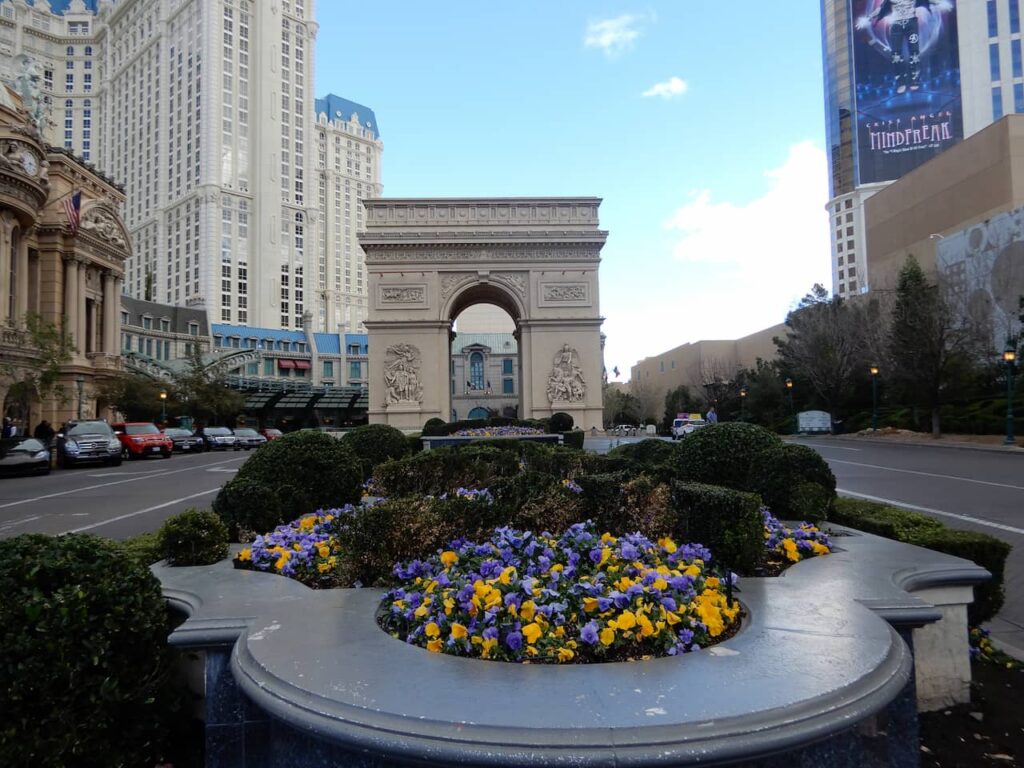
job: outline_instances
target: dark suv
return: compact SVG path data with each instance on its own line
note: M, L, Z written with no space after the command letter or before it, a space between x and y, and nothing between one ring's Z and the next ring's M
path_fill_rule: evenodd
M59 466L66 468L82 462L100 462L113 466L121 465L121 443L109 424L102 420L73 420L66 423L63 428L56 436L57 458Z

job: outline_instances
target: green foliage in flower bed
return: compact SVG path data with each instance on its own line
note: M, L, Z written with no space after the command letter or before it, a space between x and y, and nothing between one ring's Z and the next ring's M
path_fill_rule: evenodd
M668 537L654 542L636 533L625 536L598 535L592 523L579 523L559 537L500 527L479 544L461 537L425 561L415 560L394 567L401 585L384 596L381 626L398 638L435 652L500 660L559 663L609 661L677 654L702 647L721 635L736 621L741 606L727 597L722 581L710 571L711 553L699 545L677 545Z
M673 508L677 516L677 535L680 540L700 542L715 552L720 565L742 573L753 573L764 557L764 523L760 511L760 499L756 495L705 484L674 481L670 485Z
M383 424L368 424L356 428L344 435L343 442L360 460L362 467L362 475L364 480L371 476L375 467L387 460L402 458L410 453L408 442L401 431L389 425Z
M942 552L969 560L987 569L993 575L991 580L975 587L975 600L968 608L969 623L975 627L993 618L1003 606L1005 562L1012 548L1009 544L985 534L962 530L949 529L937 520L918 513L874 502L841 498L836 501L831 519L835 522L863 531Z
M670 463L674 471L674 477L680 480L717 485L742 491L757 491L754 478L762 453L781 446L782 442L776 435L757 425L738 422L730 422L711 425L695 431L679 442L677 451Z
M149 532L118 542L119 546L132 561L146 567L163 559L159 535L157 531Z
M820 454L807 446L794 444L781 444L765 450L755 458L751 472L750 489L758 493L775 516L784 519L805 520L817 524L826 519L835 499L836 480L830 468Z
M237 474L218 494L212 508L225 522L233 539L243 530L256 532L267 531L282 523L323 508L338 507L358 501L361 495L362 467L359 459L345 443L325 433L313 431L291 432L261 447L240 468Z
M578 430L573 431L567 431L560 433L562 437L564 447L571 448L577 450L583 450L585 438L585 432Z
M633 461L642 466L647 470L669 462L677 454L678 446L673 443L653 438L649 438L637 442L623 444L611 450L608 455L614 457L619 457Z
M151 766L159 762L175 696L170 687L170 669L166 638L170 628L159 583L146 567L132 560L121 545L94 536L75 534L64 536L25 535L6 540L0 569L0 675L0 766L74 766L78 768L108 768L112 766Z
M158 533L161 553L171 566L190 566L209 565L224 559L228 554L228 529L218 515L208 510L189 509L166 520Z
M507 417L493 417L486 419L473 419L438 423L440 419L430 419L424 424L423 436L445 436L454 434L462 429L475 429L491 427L516 426L538 428L544 432L548 432L548 424L538 420L523 420Z

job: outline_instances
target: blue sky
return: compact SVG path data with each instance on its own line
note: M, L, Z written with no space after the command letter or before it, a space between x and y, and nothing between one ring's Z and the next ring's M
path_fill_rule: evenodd
M620 368L622 381L637 360L701 338L735 338L782 321L788 308L816 282L830 281L821 61L820 13L815 4L798 13L771 13L790 6L743 0L708 2L677 0L639 4L582 0L424 3L380 0L372 4L318 0L317 96L332 92L374 109L384 143L383 178L385 197L438 196L592 195L602 197L601 226L610 232L600 272L607 369Z

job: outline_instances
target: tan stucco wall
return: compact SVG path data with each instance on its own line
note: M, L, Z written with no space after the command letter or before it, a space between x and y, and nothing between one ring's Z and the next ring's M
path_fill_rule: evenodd
M1009 115L919 167L866 201L866 239L869 256L869 284L873 291L891 289L895 286L897 276L908 255L913 254L926 272L934 272L938 236L959 230L998 214L1024 205L1024 115Z

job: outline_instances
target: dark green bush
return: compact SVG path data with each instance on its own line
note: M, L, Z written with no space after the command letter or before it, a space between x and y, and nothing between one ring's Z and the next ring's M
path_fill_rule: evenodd
M408 449L406 453L410 455L416 454L423 450L423 445L420 434L407 435L406 438Z
M442 422L431 419L424 425L423 436L447 436L463 429L472 429L505 426L521 426L542 429L547 433L548 425L542 420L521 420L509 417L493 417L485 419L471 419L452 422Z
M985 534L947 528L937 520L918 513L874 502L842 498L837 500L832 517L833 521L859 530L935 550L969 560L987 569L993 575L991 580L974 588L975 599L968 609L968 616L971 626L977 626L993 618L999 612L1004 600L1004 580L1005 562L1012 548L1009 544Z
M759 493L764 503L777 518L785 520L805 520L817 524L827 518L835 497L835 477L825 460L815 451L807 446L792 444L780 444L766 450L755 458L751 473L751 490Z
M708 547L715 557L718 564L741 573L754 573L764 557L764 525L760 512L760 498L753 494L705 484L674 481L670 485L672 506L677 518L677 541L698 542Z
M462 448L438 448L399 460L386 462L378 466L374 472L374 483L381 495L389 497L427 495L439 496L458 487L489 488L497 478L513 476L520 471L517 451L503 446L474 443ZM505 444L518 441L500 441Z
M574 523L583 521L586 517L583 505L578 495L565 488L559 479L550 474L527 470L516 475L499 479L491 485L490 489L495 498L499 517L514 527L538 532L545 531L555 534L561 533Z
M567 431L562 433L563 444L565 447L572 448L576 450L582 450L584 446L585 434L582 430L576 430L574 431Z
M160 762L176 696L172 694L169 657L166 645L169 623L159 583L146 567L131 560L122 546L93 536L74 534L65 536L23 535L4 542L4 556L0 561L0 641L0 712L0 765L93 768L151 766Z
M622 518L623 500L623 488L634 476L634 472L624 471L613 471L578 475L574 481L583 489L581 496L586 518L592 519L601 530L609 530L619 533L627 532L618 530L619 524Z
M348 503L357 503L361 497L362 465L345 442L325 433L304 430L287 434L261 447L240 468L235 478L222 489L216 498L213 507L227 525L233 538L242 528L263 534L278 525L322 508L341 507Z
M574 419L570 414L563 412L556 412L549 418L549 427L552 433L563 433L572 430L574 425Z
M996 616L1004 602L1005 562L1012 548L1009 544L988 535L971 531L944 528L940 530L920 531L911 537L907 542L968 560L983 567L992 574L991 580L974 587L974 602L968 606L968 619L970 626L979 626Z
M630 459L647 470L671 461L678 451L678 446L670 442L653 438L648 438L637 442L623 444L609 451L608 456Z
M442 427L447 423L442 419L437 417L432 417L426 421L423 427L423 434L430 435L434 435L445 434L442 432L433 432Z
M118 543L129 558L140 565L147 567L163 559L162 551L158 532L154 531L141 534Z
M356 428L344 435L343 442L360 459L364 481L372 475L374 467L388 460L401 458L409 454L409 446L404 434L399 430L387 424L368 424Z
M676 452L669 461L678 479L721 486L744 491L755 491L755 486L752 476L757 469L759 458L764 451L778 447L781 443L779 438L764 428L751 424L736 422L730 422L711 425L697 430L680 441Z
M160 547L163 556L171 566L189 566L210 565L227 557L229 536L227 526L216 513L206 510L189 509L166 520L159 532Z
M360 507L355 514L340 521L338 540L340 550L338 575L341 584L348 586L359 584L366 586L378 585L388 581L395 563L429 556L458 536L478 540L502 522L498 508L484 503L455 498L443 500L437 498L407 497L386 500L372 506Z
M668 485L651 476L640 474L628 480L622 488L618 519L611 523L613 532L619 535L632 532L639 531L650 538L655 539L675 533L678 527L676 514Z

